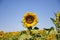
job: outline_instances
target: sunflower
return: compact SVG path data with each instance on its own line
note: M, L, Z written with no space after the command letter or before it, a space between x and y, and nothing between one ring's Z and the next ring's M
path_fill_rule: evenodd
M17 32L12 32L12 35L15 36L17 35Z
M2 31L0 31L0 37L1 39L4 35L4 32Z
M5 32L5 37L8 38L10 38L12 36L11 32L7 32L6 34Z
M39 30L38 33L40 34L44 34L45 32L45 30Z
M57 22L60 22L60 12L58 12L56 19Z
M20 32L18 31L16 32L15 32L10 33L14 36L20 35Z
M50 33L48 36L48 40L52 40L52 35Z
M25 14L23 18L23 21L22 22L24 26L28 28L33 26L36 25L37 21L37 17L35 13L34 15L32 12L29 12L25 13Z

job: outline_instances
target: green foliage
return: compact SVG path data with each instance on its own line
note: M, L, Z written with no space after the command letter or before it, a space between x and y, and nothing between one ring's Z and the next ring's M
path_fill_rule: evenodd
M54 14L56 18L57 16L56 12L55 14Z
M56 24L56 20L52 18L50 18L54 24Z
M34 27L35 30L36 28L36 30L40 28L36 27Z

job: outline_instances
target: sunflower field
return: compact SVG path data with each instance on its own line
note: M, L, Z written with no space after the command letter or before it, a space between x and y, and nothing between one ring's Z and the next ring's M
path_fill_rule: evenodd
M27 28L27 30L20 31L14 32L8 32L0 31L0 40L60 40L60 12L59 12L56 14L55 12L54 16L55 14L55 19L51 18L50 18L53 24L55 25L56 29L55 31L54 27L48 28L38 29L40 28L34 26L38 23L38 19L36 14L31 12L26 12L28 13L25 13L22 19L22 23L25 28Z

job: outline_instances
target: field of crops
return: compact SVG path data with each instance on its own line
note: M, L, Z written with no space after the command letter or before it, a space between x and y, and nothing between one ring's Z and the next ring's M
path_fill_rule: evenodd
M48 28L39 29L38 27L32 27L36 25L37 22L38 24L37 17L37 16L31 12L27 13L26 13L23 18L22 22L24 27L28 29L26 30L19 31L13 32L8 32L0 31L0 40L60 40L60 12L57 13L59 14L54 14L56 18L56 19L51 18L52 21L56 28L56 29L55 31L54 27ZM29 15L29 13L30 13L30 14Z
M36 29L32 29L30 30L26 30L19 32L20 31L14 32L9 32L5 33L2 31L0 31L0 40L57 40L57 32L53 30L55 29L52 29L49 31L45 29L43 30Z

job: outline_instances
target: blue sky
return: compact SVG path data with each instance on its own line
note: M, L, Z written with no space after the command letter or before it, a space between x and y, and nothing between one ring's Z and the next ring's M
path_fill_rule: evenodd
M36 13L38 18L38 22L36 26L40 29L46 28L50 28L51 26L55 27L51 20L49 19L52 18L50 17L55 18L54 13L58 13L60 10L60 0L0 0L0 30L2 30L6 32L14 31L18 31L25 30L27 29L23 27L21 22L22 20L22 18L25 12L31 12Z

